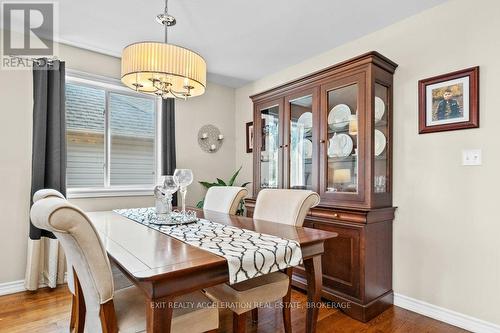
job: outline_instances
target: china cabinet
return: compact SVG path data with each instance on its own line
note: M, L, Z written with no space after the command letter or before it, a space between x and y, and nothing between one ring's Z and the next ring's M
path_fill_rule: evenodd
M304 226L337 232L340 236L325 243L325 254L322 261L323 279L323 297L337 303L342 310L358 320L368 321L393 303L392 280L392 222L395 209L392 205L392 96L393 75L397 64L376 52L371 52L250 97L254 104L254 198L262 188L309 189L320 193L321 203L310 211ZM294 286L301 288L305 286L304 270L299 268L294 271ZM246 199L247 212L251 216L255 203L255 198Z

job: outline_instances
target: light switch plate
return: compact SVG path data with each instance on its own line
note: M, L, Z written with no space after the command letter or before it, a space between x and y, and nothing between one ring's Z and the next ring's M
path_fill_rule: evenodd
M468 150L463 150L462 153L462 165L467 166L477 166L482 164L482 153L481 149L470 149Z

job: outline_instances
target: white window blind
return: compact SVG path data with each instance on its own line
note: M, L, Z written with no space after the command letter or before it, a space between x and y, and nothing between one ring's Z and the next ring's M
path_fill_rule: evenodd
M104 141L105 133L105 91L101 89L97 89L85 86L66 84L66 126L67 148L67 188L85 188L104 187L105 163L105 145Z
M157 131L157 110L159 103L157 98L131 93L119 86L86 79L70 79L66 82L66 119L67 141L67 181L68 195L72 197L133 194L151 194L157 177L158 162Z
M111 114L110 124L111 136L110 186L139 185L150 184L154 184L155 158L155 144L154 140L155 136L155 124L154 101L149 99L128 96L114 93L109 93L109 107Z

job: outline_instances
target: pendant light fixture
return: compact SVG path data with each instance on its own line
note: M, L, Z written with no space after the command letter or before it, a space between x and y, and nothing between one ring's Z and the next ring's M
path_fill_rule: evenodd
M129 45L122 51L121 74L121 81L128 87L138 92L156 95L166 98L181 98L185 99L201 95L205 92L206 84L206 62L200 55L188 49L168 43L168 28L176 24L176 19L168 13L168 0L166 0L164 13L160 14L156 17L157 22L163 25L165 30L164 42L140 42Z

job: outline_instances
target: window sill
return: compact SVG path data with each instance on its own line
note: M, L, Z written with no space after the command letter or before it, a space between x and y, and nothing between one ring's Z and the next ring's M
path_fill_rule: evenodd
M138 196L153 196L153 188L134 188L128 187L126 188L104 188L100 189L94 188L73 188L67 190L67 199L82 198L90 198L113 197Z

